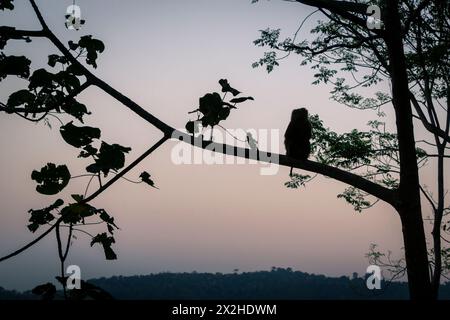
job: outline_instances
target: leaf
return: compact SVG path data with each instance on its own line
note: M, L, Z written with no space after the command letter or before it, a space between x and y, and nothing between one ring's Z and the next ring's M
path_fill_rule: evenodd
M4 9L12 10L14 9L13 0L1 0L0 3L0 10L6 10Z
M84 71L83 70L80 66L74 64L70 64L67 68L66 71L74 75L78 76L82 76L84 75Z
M208 93L199 99L199 111L205 115L200 119L204 127L208 126L208 125L212 127L216 125L221 121L226 119L229 115L230 111L230 107L224 107L225 103L223 102L221 96L216 92L212 93ZM190 123L188 129L192 129L191 125Z
M237 109L235 106L229 103L224 101L222 104L225 106L229 107L231 109Z
M82 195L76 194L72 194L71 197L78 203L83 201L84 196Z
M85 218L92 216L96 213L96 208L93 207L85 203L72 203L74 204L70 204L62 209L61 210L61 214L63 218L63 222L67 224L71 223L73 224L78 223L84 219Z
M63 87L69 92L80 87L80 81L77 76L67 71L60 71L54 75L54 79L57 83Z
M427 152L424 150L418 147L416 147L416 155L418 159L424 158L428 156Z
M109 224L107 224L107 228L109 233L112 234L113 234L114 230L114 229L113 225Z
M45 283L47 284L40 285L35 287L32 291L33 294L41 296L43 300L53 300L55 296L56 292L56 287L51 283Z
M78 45L80 47L86 49L87 53L86 58L86 63L93 66L95 68L97 68L96 60L98 56L98 53L100 53L104 51L105 47L102 41L92 38L91 34L80 38Z
M352 205L355 211L362 212L362 210L369 208L371 206L371 202L368 201L362 191L352 186L347 188L346 188L343 193L337 195L337 198L342 198L348 203Z
M108 227L108 229L112 234L112 229L111 231L110 226L114 226L115 228L119 229L115 223L114 220L114 218L109 215L104 209L98 209L97 212L97 214L99 214L100 219L107 223Z
M41 209L37 210L31 209L27 212L31 214L31 216L29 220L30 224L27 226L30 231L34 233L39 227L39 226L44 225L48 223L53 220L54 220L54 216L50 212L64 204L64 200L58 199L53 204L48 207Z
M83 116L91 114L92 113L87 110L87 107L83 104L78 102L74 99L71 99L71 100L63 104L61 107L62 110L77 119L82 123L83 123Z
M230 108L225 108L221 109L218 113L218 119L221 120L226 120L228 117L230 113Z
M36 96L32 93L25 89L14 92L10 95L7 102L8 107L13 108L21 105L25 105L25 107L32 105L36 98Z
M93 139L98 139L101 135L100 129L87 126L79 127L75 126L72 121L65 125L60 128L60 132L64 140L69 144L77 148L83 147L92 143Z
M83 158L87 158L93 156L95 156L97 154L98 150L90 145L91 144L84 146L82 151L80 152L79 157Z
M151 186L152 187L156 188L153 180L150 179L151 175L147 172L145 171L141 173L139 177L141 178L143 182Z
M105 255L106 260L113 260L117 259L117 255L115 253L111 248L112 243L116 243L113 237L112 236L108 237L106 233L100 233L102 234L98 234L92 239L91 244L92 247L95 243L100 243L103 247Z
M94 164L89 165L86 169L88 172L93 173L103 172L106 177L110 170L117 170L123 167L125 163L125 153L127 153L132 149L116 144L110 145L106 142L102 142L101 146Z
M284 183L284 185L288 188L296 189L300 186L305 186L308 181L310 180L311 176L307 175L303 175L294 173L290 178L291 180L287 182Z
M220 79L219 82L222 88L222 92L229 92L234 96L238 95L241 92L235 89L230 86L227 79Z
M243 97L235 98L230 100L231 103L241 103L248 100L254 100L254 98L250 96L248 97Z
M202 97L199 100L199 109L202 114L207 115L211 113L218 113L222 107L222 99L218 93L214 92L215 93L210 93L206 94Z
M29 89L43 88L47 88L52 89L54 86L53 81L54 83L54 74L51 73L42 68L34 71L29 80L30 80L29 85Z
M79 45L73 42L74 41L69 41L68 43L70 50L77 50L79 46ZM67 19L67 16L66 17Z
M49 163L39 171L34 170L31 175L32 180L35 180L38 184L36 187L37 192L47 195L52 195L56 194L62 190L66 187L71 177L70 173L66 165L61 165L57 166L53 163Z
M27 79L30 74L30 67L31 61L24 56L7 56L0 52L0 80L5 79L7 75L12 75Z
M60 56L56 54L53 54L48 56L48 65L51 67L55 67L56 63L67 64L68 62L67 58L64 56Z

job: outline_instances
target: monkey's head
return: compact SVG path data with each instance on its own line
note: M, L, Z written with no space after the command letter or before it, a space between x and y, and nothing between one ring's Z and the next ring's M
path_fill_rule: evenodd
M300 108L298 109L294 109L292 112L291 116L291 120L300 120L300 119L304 120L308 119L308 110L305 108Z

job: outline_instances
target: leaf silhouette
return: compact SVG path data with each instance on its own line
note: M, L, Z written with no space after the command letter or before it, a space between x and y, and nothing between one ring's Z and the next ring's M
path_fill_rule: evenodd
M93 139L97 139L100 138L101 133L100 129L87 126L79 127L75 126L72 121L65 125L60 128L61 135L66 142L74 147L79 148L88 145L92 143Z
M11 94L8 99L7 103L8 107L14 108L23 105L25 105L25 107L29 107L32 106L36 98L36 96L32 93L25 89L22 89Z
M102 142L101 146L94 164L89 165L86 169L88 172L95 173L102 172L106 176L110 170L117 170L123 167L125 163L125 153L127 153L132 149L116 144L110 145L106 142Z
M254 98L249 96L250 97L243 97L235 98L230 100L231 103L241 103L248 100L254 100Z
M44 88L53 89L54 87L54 81L55 79L54 74L51 73L42 68L34 71L29 80L30 80L29 85L29 89Z
M220 79L219 82L222 88L222 92L229 92L234 96L238 95L241 92L235 89L230 86L227 79Z
M56 165L52 163L49 163L39 171L34 170L31 175L31 179L36 181L38 184L36 187L37 192L47 195L53 195L58 193L66 187L71 177L70 173L66 165Z
M64 204L64 200L58 199L51 205L45 208L37 210L31 209L27 212L31 214L31 216L29 220L30 224L27 226L30 231L34 233L41 225L44 225L48 223L53 220L54 220L54 216L50 212Z
M91 114L92 113L87 110L87 108L84 104L80 103L74 99L69 99L71 100L67 102L62 105L61 108L64 111L80 121L82 124L83 122L83 116Z
M152 187L156 188L153 180L149 178L152 176L147 172L145 171L141 173L139 177L141 178L143 182L151 186Z
M96 60L98 57L98 53L102 53L104 51L105 47L102 41L92 38L91 34L80 38L78 45L80 47L86 49L87 53L86 58L86 63L93 66L95 68L97 68Z
M93 238L91 242L91 246L92 246L96 243L98 243L102 245L104 250L106 260L113 260L117 259L117 256L111 247L112 243L115 243L114 237L110 236L109 237L106 233L102 233L97 235Z
M14 8L13 0L4 0L0 1L0 10L2 10L2 11L6 9L11 10L15 9Z
M24 56L7 56L0 52L0 81L5 78L9 75L17 76L25 79L29 77L30 73L30 67L31 61Z

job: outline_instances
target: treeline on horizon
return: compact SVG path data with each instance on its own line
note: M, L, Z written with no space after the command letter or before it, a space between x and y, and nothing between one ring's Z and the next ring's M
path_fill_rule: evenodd
M294 271L290 268L274 268L270 271L247 272L241 273L200 273L196 272L186 273L175 273L167 272L155 274L135 276L115 276L108 278L102 278L87 280L91 283L110 293L116 299L148 299L160 300L171 299L175 300L216 299L294 299L311 299L315 300L330 299L350 299L354 300L363 299L408 299L408 293L407 282L387 282L383 281L380 290L367 290L365 278L354 276L350 278L346 276L334 277L304 273L300 271ZM16 291L9 291L0 287L0 300L39 299L29 291L21 293ZM450 299L450 281L441 286L440 299Z

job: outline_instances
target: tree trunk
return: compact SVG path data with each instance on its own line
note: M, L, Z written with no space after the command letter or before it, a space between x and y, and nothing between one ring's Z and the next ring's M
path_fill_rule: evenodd
M401 218L406 263L409 289L410 299L415 300L428 300L437 299L432 289L429 272L429 268L423 223L420 211L413 202L411 202L399 210Z
M433 299L429 269L425 234L423 224L420 199L420 189L416 154L412 112L409 97L409 91L402 37L400 18L398 10L398 0L385 0L385 19L386 43L388 51L389 68L392 84L392 91L393 105L395 110L399 149L400 163L400 180L398 204L396 206L401 218L408 278L410 299L417 300Z

